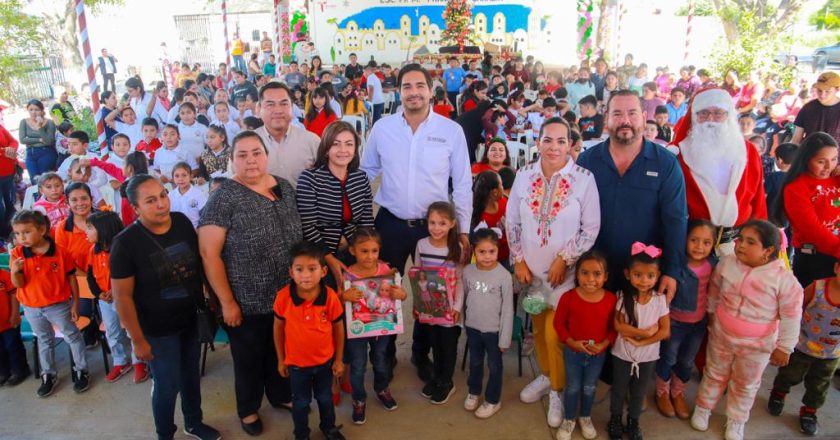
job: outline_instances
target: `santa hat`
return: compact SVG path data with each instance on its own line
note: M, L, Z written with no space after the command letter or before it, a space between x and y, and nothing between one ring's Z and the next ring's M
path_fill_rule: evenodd
M687 138L691 125L692 116L695 112L713 107L722 109L728 112L730 116L735 114L736 110L730 94L726 91L720 88L706 88L696 93L692 98L689 104L687 112L677 123L674 128L674 137L671 145L679 146L682 141Z

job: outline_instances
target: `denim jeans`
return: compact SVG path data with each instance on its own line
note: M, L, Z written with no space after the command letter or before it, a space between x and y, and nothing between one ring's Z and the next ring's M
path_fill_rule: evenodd
M469 373L467 382L469 393L477 396L481 394L483 382L484 364L485 353L486 353L489 376L486 389L485 401L492 404L496 404L500 402L503 374L502 353L498 346L499 340L498 332L483 332L466 326L467 342L469 357Z
M684 383L689 381L695 358L706 334L707 324L707 316L701 321L693 324L685 323L675 320L671 320L671 327L670 338L660 342L660 357L656 364L656 375L664 381L670 380L672 371Z
M64 335L64 339L70 347L76 371L86 371L87 367L84 341L81 333L71 319L71 307L70 300L48 306L35 308L24 306L24 313L31 326L33 332L38 341L39 359L41 367L40 375L47 374L55 375L57 371L55 365L55 348L56 342L54 326Z
M364 381L368 357L368 347L370 347L374 377L373 390L378 393L388 388L390 380L390 364L387 360L387 348L393 336L372 337L351 339L346 340L346 348L345 352L348 356L350 368L350 381L352 388L352 397L354 401L365 401L367 396Z
M233 58L233 63L235 68L240 71L247 75L247 67L244 59L242 55L234 55Z
M313 393L319 409L320 419L320 428L324 433L335 427L335 410L332 400L332 385L333 381L332 366L332 360L321 365L308 367L289 366L289 375L291 384L293 404L292 414L294 423L294 434L296 439L308 439L311 433L308 423L308 408L313 397Z
M46 172L55 170L55 164L57 157L57 153L54 147L27 147L25 162L30 179L33 184L36 184L36 177Z
M2 224L0 224L0 236L7 237L11 234L12 230L10 222L15 213L16 194L15 181L14 182L15 176L14 175L0 177L0 220L2 220Z
M126 332L122 326L116 311L115 303L99 300L100 313L105 327L105 333L112 356L114 365L125 365L129 363L129 354L131 354L131 344ZM132 354L132 363L135 364L139 362Z
M372 125L376 123L381 118L384 111L384 103L381 103L377 104L373 104L373 112Z
M0 376L8 376L12 374L19 375L24 375L29 372L29 367L26 358L26 352L21 337L20 328L10 328L0 333Z
M181 408L186 428L198 426L202 421L199 362L200 358L200 346L196 326L191 324L188 328L172 335L157 337L145 336L152 349L153 359L148 363L153 378L152 395L152 410L158 439L171 439L177 430L174 420L176 400L179 394L181 398Z
M574 420L578 417L590 417L595 395L597 382L606 358L606 350L595 356L573 350L568 347L563 347L563 356L565 368L566 385L564 393L564 418ZM580 411L578 412L578 403L580 403Z

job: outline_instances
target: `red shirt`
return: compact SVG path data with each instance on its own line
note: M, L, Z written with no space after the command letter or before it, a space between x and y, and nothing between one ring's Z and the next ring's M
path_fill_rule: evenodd
M322 108L311 122L307 119L304 120L304 125L306 129L320 137L321 137L324 130L328 124L336 120L336 114L331 112L329 118L326 113Z
M447 118L449 118L454 110L451 104L437 104L433 106L433 111L438 114Z
M473 99L469 99L464 103L463 108L463 112L466 112L471 110L477 107L477 100Z
M6 156L4 151L0 150L0 173L0 177L10 176L15 173L16 160ZM19 144L17 140L0 124L0 149L3 149L8 147L17 148Z
M498 202L498 209L496 213L490 214L485 211L481 216L480 219L486 223L490 228L497 227L502 229L504 235L504 228L503 221L506 211L506 206L508 201L507 197L502 197ZM504 261L508 261L509 257L509 251L508 242L506 236L502 235L499 244L498 261L502 262Z
M147 157L150 161L154 161L155 151L162 146L161 142L158 138L154 138L150 143L146 143L146 141L142 140L138 143L135 150L145 153Z
M840 176L836 176L825 179L817 179L806 174L802 174L785 187L783 196L784 200L785 214L790 222L793 234L793 244L795 248L800 248L805 244L815 245L817 252L835 257L840 259L840 211Z
M284 361L286 365L301 367L310 367L325 364L333 358L335 351L333 336L333 324L341 321L344 315L342 303L335 291L328 287L323 287L317 297L313 300L305 300L298 295L296 287L293 283L279 290L273 307L276 319L285 321Z
M10 273L5 270L0 270L0 333L12 328L9 322L12 313L18 313L18 310L12 310L12 295L14 295L16 289L12 283Z
M559 341L565 344L566 339L581 340L593 339L597 344L608 338L611 344L615 341L616 332L613 326L614 312L617 299L613 293L605 291L603 298L598 303L591 303L582 299L576 289L572 289L561 296L554 319L554 327L558 335Z

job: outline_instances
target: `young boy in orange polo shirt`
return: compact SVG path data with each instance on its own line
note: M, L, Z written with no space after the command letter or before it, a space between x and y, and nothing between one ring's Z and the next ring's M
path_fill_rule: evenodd
M344 345L343 307L337 293L321 282L327 271L323 250L312 243L302 242L292 248L290 274L293 282L279 291L274 304L274 338L278 359L278 368L281 376L290 378L293 403L294 436L296 440L308 440L311 431L308 425L308 409L314 393L321 419L320 428L328 440L345 440L335 423L335 411L332 400L332 389L333 377L341 377L344 366L342 361Z
M78 318L79 292L75 277L76 267L70 254L55 244L48 234L49 222L43 212L22 210L11 219L17 245L10 254L12 283L17 289L16 295L38 341L42 383L37 392L38 397L46 397L53 393L58 380L55 364L55 334L53 326L63 333L65 340L71 348L72 356L75 363L73 374L75 393L85 392L89 387L85 348L81 333L74 323Z

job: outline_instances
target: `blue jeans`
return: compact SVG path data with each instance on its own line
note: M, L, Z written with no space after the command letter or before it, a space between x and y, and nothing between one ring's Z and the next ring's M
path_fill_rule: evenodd
M38 182L34 179L43 173L56 170L55 164L56 166L57 153L54 147L27 147L25 162L30 179L33 185Z
M0 219L2 220L2 224L0 224L0 236L4 237L8 237L12 231L10 222L15 213L16 192L15 183L15 176L13 175L0 177Z
M105 333L112 356L114 365L127 365L129 362L129 354L131 354L131 343L124 328L123 329L116 310L115 303L99 300L99 304L100 312L105 329ZM139 362L132 354L131 362L135 364Z
M26 358L26 352L22 340L19 328L11 328L0 333L0 376L8 376L12 374L19 375L26 375L29 371L29 367Z
M483 382L484 364L485 353L486 353L489 376L486 389L485 401L491 404L499 404L501 393L503 372L502 353L498 346L499 342L498 332L483 332L466 326L467 342L469 357L469 373L467 382L469 393L477 396L481 394Z
M332 400L332 385L333 381L332 366L332 360L321 365L309 367L303 367L289 366L289 375L291 383L293 405L292 412L294 427L294 434L296 439L308 439L311 433L308 423L308 411L310 403L313 397L313 393L319 409L320 419L319 427L324 433L335 427L335 410Z
M41 375L48 374L55 375L57 371L55 365L55 349L56 341L54 328L58 329L64 336L65 340L70 347L76 371L86 371L87 367L84 341L81 333L71 319L71 305L70 300L44 307L30 307L24 306L24 313L38 342L39 359L41 368Z
M387 360L387 350L390 340L395 336L382 336L365 338L347 339L345 352L348 356L350 367L350 381L352 388L352 397L354 401L365 401L367 396L365 389L364 380L368 357L368 347L370 347L374 377L373 389L377 393L387 389L390 381L390 364Z
M238 55L240 56L233 56L233 63L235 68L240 71L244 73L243 74L247 75L247 69L246 64L242 55Z
M152 410L158 439L171 439L177 430L174 419L176 400L179 394L181 398L181 408L186 428L195 427L202 423L199 362L200 358L200 347L196 325L190 325L187 329L172 335L157 337L145 336L152 349L153 359L148 363L153 379L152 396Z
M670 338L660 342L660 357L656 364L656 375L665 381L670 380L672 371L683 382L689 382L694 362L707 330L707 316L701 321L693 324L685 323L675 320L671 320Z
M373 112L372 125L376 123L381 118L384 111L384 103L381 103L377 104L373 104Z
M574 421L578 415L578 404L580 401L580 417L590 417L595 395L597 382L606 358L606 350L595 356L581 353L564 346L563 352L566 380L566 387L564 393L564 418Z

